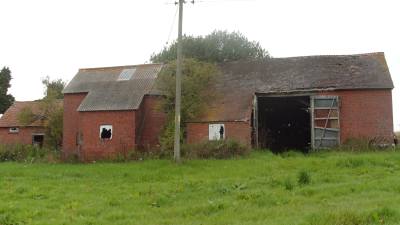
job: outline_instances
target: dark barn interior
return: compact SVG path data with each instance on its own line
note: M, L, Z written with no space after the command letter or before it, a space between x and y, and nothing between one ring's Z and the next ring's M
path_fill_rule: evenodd
M310 148L311 134L311 122L309 110L310 104L310 96L271 97L262 97L258 96L258 141L259 147L267 148L276 153L283 152L287 150L300 150L307 153Z

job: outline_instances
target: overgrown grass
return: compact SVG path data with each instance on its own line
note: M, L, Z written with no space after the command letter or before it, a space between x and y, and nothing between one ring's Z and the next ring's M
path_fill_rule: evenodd
M168 224L230 224L343 225L400 224L400 152L392 151L359 153L339 152L331 152L315 153L307 155L299 154L274 155L268 152L257 151L247 157L228 160L189 160L178 166L168 160L148 160L124 163L67 164L19 163L12 162L0 163L0 224Z

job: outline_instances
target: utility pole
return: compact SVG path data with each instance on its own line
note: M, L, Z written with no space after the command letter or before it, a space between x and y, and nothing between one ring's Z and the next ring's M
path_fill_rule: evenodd
M181 159L180 152L180 134L181 112L181 87L182 65L182 30L183 10L183 6L184 0L179 0L179 20L178 31L177 54L177 59L176 82L176 86L175 119L175 125L174 148L174 158L175 162L180 163Z

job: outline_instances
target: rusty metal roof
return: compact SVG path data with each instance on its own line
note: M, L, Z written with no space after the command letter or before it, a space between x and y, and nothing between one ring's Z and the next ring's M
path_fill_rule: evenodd
M194 121L196 122L213 121L249 121L251 117L252 105L252 101L254 94L283 94L299 92L313 92L325 90L379 89L391 89L394 87L385 58L384 53L367 53L369 54L345 55L309 56L285 58L274 58L263 60L231 62L220 65L222 73L213 87L216 91L217 95L214 101L206 112Z
M64 94L77 93L88 93L77 110L79 111L94 111L117 110L132 110L138 108L145 94L157 94L154 90L154 83L156 78L162 67L162 64L143 64L145 65L124 66L116 67L98 68L80 69L79 71L63 91ZM127 78L119 79L121 74L125 76L126 70L134 73Z

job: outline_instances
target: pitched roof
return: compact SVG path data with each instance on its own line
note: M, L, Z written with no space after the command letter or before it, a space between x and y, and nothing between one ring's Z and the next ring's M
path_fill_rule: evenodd
M77 110L80 111L93 111L116 110L133 110L138 108L145 94L158 94L154 87L154 83L157 76L162 67L162 64L145 64L143 65L138 65L114 67L80 69L79 71L63 91L64 94L79 93L88 93Z
M33 113L36 114L40 114L40 101L16 101L4 114L0 119L0 127L17 127L22 126L20 122L18 120L18 115L23 109L27 108L31 108ZM28 126L32 127L33 126L43 126L43 121L39 120L37 120L31 124L27 125Z
M367 53L369 54L345 55L307 56L301 57L279 58L274 58L263 60L230 62L219 65L222 73L218 78L214 86L217 94L216 99L204 115L200 116L196 121L247 121L251 118L252 100L255 93L272 94L282 94L296 92L310 92L322 90L340 90L363 89L393 89L393 85L385 58L384 53Z

